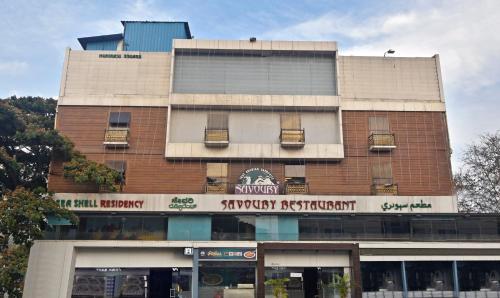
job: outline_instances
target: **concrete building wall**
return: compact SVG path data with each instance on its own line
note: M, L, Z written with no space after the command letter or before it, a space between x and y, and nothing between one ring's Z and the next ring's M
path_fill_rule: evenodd
M229 138L231 143L244 144L279 144L280 124L280 113L268 111L228 111L228 115ZM174 110L171 112L170 131L169 143L204 143L204 131L207 125L207 115L212 110L190 109L183 110ZM301 122L302 128L306 130L305 138L305 142L309 144L336 144L340 143L340 134L337 112L300 112Z
M147 106L154 105L166 105L169 92L170 80L170 71L171 57L170 53L129 52L117 51L77 51L67 50L66 55L66 62L64 66L60 92L59 105L90 105L94 104L101 105L105 102L109 105L122 105L126 104ZM126 55L134 55L141 58L126 58ZM119 58L113 58L109 55L119 55Z
M340 56L338 61L339 65L339 94L342 98L351 99L396 100L403 99L408 101L412 100L423 101L445 101L442 97L441 82L438 57L426 58L403 58L381 57Z
M400 195L451 195L452 189L450 163L450 152L445 114L440 112L390 112L342 111L342 124L345 156L340 162L322 161L306 161L306 176L311 194L352 195L370 195L372 165L387 162L391 163L394 180L398 185ZM203 193L206 180L206 160L164 160L167 116L167 108L134 107L118 108L60 106L57 117L57 128L75 143L76 148L92 160L103 163L107 160L127 160L127 180L123 192L130 193ZM112 111L131 111L130 147L126 149L107 149L102 145L108 114ZM395 133L397 148L391 152L373 153L368 150L368 116L388 116L391 132ZM262 167L271 171L279 181L284 181L284 167L286 161L265 161L261 159L231 160L228 167L228 182L236 183L239 175L246 169L254 167ZM96 186L76 184L63 177L62 161L53 161L49 178L49 189L56 192L97 192ZM306 134L312 129L307 128Z

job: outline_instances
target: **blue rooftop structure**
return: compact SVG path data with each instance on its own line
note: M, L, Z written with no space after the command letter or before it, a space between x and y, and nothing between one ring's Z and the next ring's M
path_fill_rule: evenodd
M156 52L170 52L172 49L172 39L190 39L192 38L188 23L186 22L168 22L146 21L122 21L124 28L124 33L77 38L84 50L108 50L112 51L116 50L131 51Z

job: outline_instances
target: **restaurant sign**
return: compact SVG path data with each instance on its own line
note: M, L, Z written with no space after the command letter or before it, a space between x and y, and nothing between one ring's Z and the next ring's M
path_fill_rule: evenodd
M279 194L279 182L275 178L268 170L261 168L251 168L244 171L240 176L238 182L235 187L235 194L241 194L264 195L275 195Z
M255 248L199 248L199 260L202 261L257 261L257 253Z
M56 201L60 207L70 209L90 208L111 209L143 209L144 200L129 200L117 199L113 200L101 199L100 200L94 199L57 199Z
M76 211L126 211L149 212L196 213L222 213L226 212L249 213L361 213L365 212L402 213L450 213L457 212L454 198L450 196L340 196L314 195L265 195L237 194L176 194L118 194L56 193L55 197L56 201L61 207Z

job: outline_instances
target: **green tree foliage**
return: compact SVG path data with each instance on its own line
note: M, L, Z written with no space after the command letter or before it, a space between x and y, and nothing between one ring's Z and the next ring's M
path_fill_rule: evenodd
M273 296L276 298L288 298L288 293L286 288L286 284L289 282L289 278L280 278L278 279L272 279L265 281L265 285L268 285L272 287L273 291Z
M332 282L329 286L333 288L338 295L342 298L346 298L348 295L350 290L353 286L351 282L349 274L340 275L336 273L333 277L333 281Z
M102 164L87 160L84 156L77 152L73 154L72 160L64 164L64 176L73 178L74 181L78 183L86 183L91 182L105 188L109 191L114 192L119 190L118 188L121 178L120 173L114 170L111 170L106 166Z
M12 297L21 297L23 282L28 260L29 250L34 241L43 237L43 230L47 223L48 217L65 218L76 224L77 218L70 211L60 208L47 192L47 181L50 161L56 159L67 163L65 176L73 178L77 182L95 182L98 186L105 185L111 191L117 191L114 187L120 176L119 172L88 160L81 154L74 150L72 143L53 129L55 119L56 101L52 99L46 99L38 97L11 97L0 101L0 297L7 293Z
M480 136L479 142L471 144L467 147L463 155L462 160L463 166L454 177L454 180L458 196L459 210L463 212L492 213L496 213L500 212L500 130L493 134L485 134Z
M74 147L69 141L53 129L55 116L55 100L29 97L21 98L12 97L0 101L0 195L8 190L13 190L19 186L29 189L46 189L47 177L49 169L49 164L52 158L56 157L68 160L71 156Z

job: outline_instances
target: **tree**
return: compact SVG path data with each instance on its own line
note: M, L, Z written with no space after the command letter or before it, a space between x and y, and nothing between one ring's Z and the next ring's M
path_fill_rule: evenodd
M341 298L345 298L347 297L350 290L353 286L351 282L349 274L339 275L340 274L334 274L333 279L332 283L328 285L336 291L340 297Z
M265 281L265 285L268 285L272 287L273 291L273 296L276 298L288 298L288 293L286 288L286 284L291 280L288 278L278 278L276 279L272 279Z
M38 194L20 187L13 191L8 191L0 203L0 240L0 249L2 253L0 257L0 293L7 293L11 297L21 297L24 278L27 267L29 249L32 245L34 241L43 238L43 228L47 225L49 216L68 219L75 225L78 221L76 216L71 211L61 208L48 194L42 193Z
M35 240L43 239L43 230L47 225L49 217L65 218L76 224L77 220L76 216L68 210L60 208L47 191L47 181L51 159L57 159L65 162L65 176L72 178L76 183L93 182L99 186L105 186L110 191L116 191L115 184L119 182L120 174L116 171L105 166L86 159L84 155L74 150L73 144L66 138L53 129L57 104L55 100L36 97L11 97L0 101L0 298L5 292L11 297L21 297L23 282L28 260L29 250Z
M495 132L497 133L480 135L478 143L473 143L468 146L465 151L462 158L463 166L454 177L454 181L458 196L458 204L460 212L495 213L500 212L500 131Z

